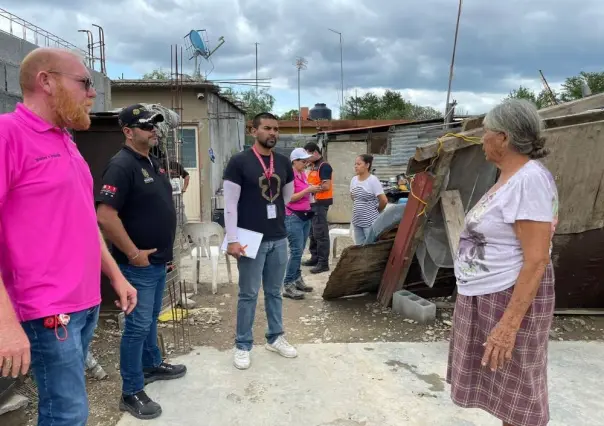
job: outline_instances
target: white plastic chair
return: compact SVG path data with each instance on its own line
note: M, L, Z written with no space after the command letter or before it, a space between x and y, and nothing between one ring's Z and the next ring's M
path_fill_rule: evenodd
M349 229L338 228L334 228L329 231L330 246L332 247L332 259L336 259L337 239L341 237L354 239L354 235L352 223L351 222Z
M196 266L195 270L196 284L194 287L194 294L197 294L197 286L200 282L199 277L202 256L206 256L208 262L212 268L212 293L217 294L218 263L221 252L220 248L224 238L224 231L220 224L213 222L203 222L201 223L187 223L185 226L185 234L190 235L194 243L194 246L190 254L191 258L196 258ZM229 284L232 283L231 267L228 255L224 254L227 266ZM211 246L211 240L215 235L218 239L218 246Z

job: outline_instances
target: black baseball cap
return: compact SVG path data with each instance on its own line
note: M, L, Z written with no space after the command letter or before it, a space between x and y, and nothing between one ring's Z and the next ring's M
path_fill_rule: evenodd
M130 106L129 106L122 109L118 116L120 127L136 127L142 124L150 123L154 124L165 121L161 113L151 110L140 104L135 104Z

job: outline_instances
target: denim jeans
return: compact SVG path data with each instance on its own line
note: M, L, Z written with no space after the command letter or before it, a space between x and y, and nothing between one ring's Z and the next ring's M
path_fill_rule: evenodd
M85 360L98 320L99 306L75 313L65 313L70 315L70 321L66 327L67 331L66 339L62 341L57 338L55 331L44 327L42 319L27 321L22 324L23 328L29 339L31 347L31 367L37 386L39 398L38 407L38 426L85 426L88 418L88 401L85 377ZM56 331L62 340L65 336L65 330L61 327Z
M274 241L263 241L260 245L257 256L253 259L242 256L238 259L239 282L239 291L237 311L236 348L251 351L253 344L253 328L258 294L262 283L264 291L265 307L268 325L266 336L268 343L273 343L283 332L282 309L282 292L283 280L287 263L287 238Z
M329 225L327 217L329 206L323 205L312 204L310 209L315 213L312 220L309 249L312 260L317 260L319 265L328 265L329 263L330 248L329 229Z
M361 227L354 225L353 226L353 231L354 241L356 245L363 245L365 242L370 233L371 227Z
M120 347L120 370L123 382L122 391L124 395L132 395L144 389L144 378L143 369L157 367L162 363L162 356L157 341L157 319L161 310L164 289L166 282L166 264L153 264L146 267L139 267L123 264L118 265L126 278L137 290L137 304L133 311L125 317L125 324Z
M301 272L300 268L302 256L309 236L311 225L311 220L303 220L294 214L285 217L285 223L287 231L287 236L289 244L289 259L287 265L286 273L284 283L292 283L301 276Z

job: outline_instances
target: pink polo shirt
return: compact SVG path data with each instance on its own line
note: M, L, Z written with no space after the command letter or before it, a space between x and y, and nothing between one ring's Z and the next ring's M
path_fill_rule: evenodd
M90 308L100 303L100 272L101 262L100 241L94 204L92 175L88 166L68 133L46 122L19 103L14 113L0 115L0 273L19 320L26 321L63 313L72 313Z

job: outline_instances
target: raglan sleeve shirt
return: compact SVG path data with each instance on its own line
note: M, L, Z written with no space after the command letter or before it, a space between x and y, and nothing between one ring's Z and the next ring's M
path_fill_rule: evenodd
M512 224L519 220L523 220L541 222L554 222L554 205L557 194L548 180L547 176L543 171L527 173L515 182L513 188L508 192L509 196L507 201L502 208L503 218L505 223Z
M376 197L380 195L384 194L384 192L383 187L379 180L375 175L371 175L369 181L369 185L371 189L371 190Z
M223 184L225 207L225 227L227 236L227 240L229 243L238 241L237 233L238 211L238 204L241 192L241 188L243 181L237 155L233 156L228 162L223 175Z
M103 174L99 193L96 195L95 200L97 204L105 204L113 208L119 212L122 208L128 196L128 194L132 185L131 178L125 169L119 165L114 163L109 163Z

